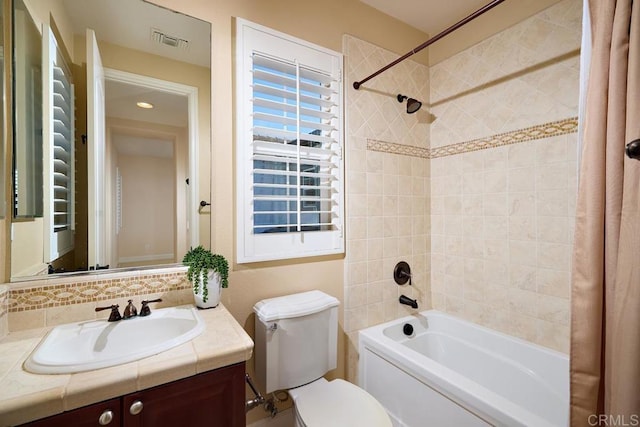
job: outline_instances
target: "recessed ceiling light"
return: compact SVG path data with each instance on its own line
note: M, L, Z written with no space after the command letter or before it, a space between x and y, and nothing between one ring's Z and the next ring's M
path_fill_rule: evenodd
M141 108L147 109L151 109L154 108L153 104L147 102L139 101L141 102L137 102L136 105Z

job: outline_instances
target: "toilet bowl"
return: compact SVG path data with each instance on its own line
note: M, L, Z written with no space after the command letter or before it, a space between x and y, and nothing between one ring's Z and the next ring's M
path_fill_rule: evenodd
M295 427L391 427L392 423L382 405L366 391L344 380L338 379L330 381L322 378L304 386L289 390L294 403Z
M256 378L268 394L277 390L287 390L294 401L295 427L392 427L391 421L381 404L364 390L342 379L327 381L323 376L337 367L338 299L316 290L258 301L253 309L255 313L255 368Z

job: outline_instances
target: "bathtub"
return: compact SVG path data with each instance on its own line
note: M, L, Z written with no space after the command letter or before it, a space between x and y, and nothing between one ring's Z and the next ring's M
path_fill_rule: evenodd
M568 425L569 411L569 359L565 355L454 317L435 310L431 310L359 331L359 385L380 401L390 415L395 426L409 427L450 426L460 427L475 426L500 426L555 427ZM407 324L414 330L406 336L404 329Z

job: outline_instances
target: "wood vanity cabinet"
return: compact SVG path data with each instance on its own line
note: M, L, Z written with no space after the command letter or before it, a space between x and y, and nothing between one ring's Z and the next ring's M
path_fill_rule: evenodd
M31 427L84 427L105 425L119 427L245 427L245 362L207 372L166 384L67 412L23 425ZM113 420L107 424L100 424L99 420L103 413L110 410L113 414Z

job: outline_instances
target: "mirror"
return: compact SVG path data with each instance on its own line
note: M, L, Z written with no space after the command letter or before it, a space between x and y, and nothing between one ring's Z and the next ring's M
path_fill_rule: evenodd
M42 42L41 80L33 76L33 83L14 81L38 93L37 82L41 82L43 97L42 118L38 119L36 106L29 116L19 109L41 104L30 102L28 94L17 91L14 118L27 117L21 134L15 133L14 147L35 146L23 153L18 149L14 158L14 209L12 221L11 280L25 280L47 274L179 263L190 245L210 246L210 206L200 207L200 201L210 201L210 76L211 30L209 23L139 0L16 0L13 6L31 20ZM26 63L37 56L38 42L19 50L17 41L14 47L16 62ZM74 124L61 131L61 123Z
M11 101L5 97L5 81L8 77L9 73L5 73L5 64L8 62L5 59L5 45L9 42L5 37L4 30L7 26L7 20L5 16L5 9L6 1L0 2L0 93L0 180L0 187L6 196L5 185L6 179L4 171L6 166L6 154L7 147L6 143L7 128L5 128L5 112L7 111L6 104ZM2 224L6 214L6 200L4 196L0 200L0 224ZM0 263L3 263L4 256L0 256ZM4 242L1 237L0 242Z
M41 73L42 41L41 33L22 0L15 0L13 11L14 68L13 74L14 78L13 86L15 93L14 118L14 139L21 142L13 146L14 182L13 217L19 219L41 217L43 208L42 179L42 77Z

